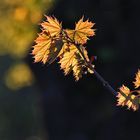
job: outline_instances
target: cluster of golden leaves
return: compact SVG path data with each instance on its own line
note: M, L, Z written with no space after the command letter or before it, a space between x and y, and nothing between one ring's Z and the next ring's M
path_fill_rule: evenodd
M35 41L36 44L33 46L32 55L34 55L34 62L40 62L52 64L50 63L54 62L58 57L59 59L59 63L62 70L63 68L65 75L66 75L73 71L73 74L76 80L80 80L78 79L82 77L82 75L85 71L85 68L89 73L93 73L93 69L92 71L91 69L86 67L86 62L87 62L91 61L89 60L87 52L84 46L83 46L91 36L95 35L94 29L91 28L94 26L94 23L87 21L89 20L83 21L83 17L76 23L75 28L74 30L67 29L63 29L62 27L62 23L61 23L54 17L52 17L46 16L46 21L42 23L41 24L42 28L42 32L40 33ZM82 51L82 56L81 54Z
M140 90L137 89L140 87L140 70L138 70L138 72L136 74L135 81L133 82L134 84L135 90L130 90L127 86L123 85L121 85L123 86L119 88L119 91L117 96L118 100L118 104L116 105L121 106L127 106L129 110L130 108L133 109L135 111L139 108L140 100Z

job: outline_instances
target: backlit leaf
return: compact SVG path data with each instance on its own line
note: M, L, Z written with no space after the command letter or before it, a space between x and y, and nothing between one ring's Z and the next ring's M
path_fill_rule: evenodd
M63 45L63 42L60 40L56 40L58 39L54 40L53 38L53 40L48 36L47 36L44 34L40 34L38 38L37 38L35 42L37 43L34 47L33 45L34 50L33 48L32 53L34 56L35 60L33 61L38 62L42 61L45 65L46 62L51 63L56 59L59 53L60 52Z
M58 36L60 33L62 29L62 24L60 23L59 22L55 17L51 17L47 16L46 15L47 21L43 22L41 25L45 31L49 32L52 37L54 36Z
M77 24L76 22L75 30L68 30L70 29L66 30L66 31L69 37L74 41L75 41L75 43L81 44L85 44L87 42L88 38L89 37L95 35L95 30L91 28L94 26L94 23L87 21L89 20L83 21L83 18L81 18L78 22Z
M120 87L117 97L118 99L118 104L116 105L121 106L126 106L124 105L128 106L128 109L130 109L130 108L134 110L135 112L139 107L139 103L138 99L135 95L131 94L131 92L129 88L123 85L124 86Z
M59 61L61 69L63 69L65 74L66 75L70 73L72 71L73 71L73 75L75 76L76 81L80 79L81 78L83 73L84 73L84 69L86 66L85 67L85 62L81 55L76 47L77 46L72 45L70 46L69 47L69 51L66 51L64 54L62 59L59 60L61 61ZM86 57L88 62L89 59L87 55L87 52L84 47L81 47L81 49L83 53L85 55L85 59Z
M135 88L136 88L140 87L140 70L138 70L137 74L136 72L135 82L133 82L135 86Z

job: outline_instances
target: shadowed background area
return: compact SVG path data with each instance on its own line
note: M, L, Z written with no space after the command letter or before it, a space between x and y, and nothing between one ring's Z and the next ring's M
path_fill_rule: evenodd
M45 20L44 15L53 15L63 22L64 28L74 28L75 23L84 15L85 19L89 18L91 21L95 22L96 34L87 44L87 49L89 53L89 56L95 55L98 59L94 62L97 71L117 90L122 84L132 87L132 82L134 78L134 75L140 67L139 59L140 45L139 37L140 27L140 20L139 16L140 10L140 2L135 0L69 0L71 1L63 0L4 0L0 2L0 78L0 139L3 140L84 140L125 140L123 139L132 140L139 139L140 112L129 111L125 108L116 107L116 97L106 90L98 80L92 75L84 75L80 81L76 82L71 74L65 77L59 66L56 62L49 66L41 64L42 63L35 64L31 55L30 56L31 47L34 43L33 41L37 36L40 31L39 23Z

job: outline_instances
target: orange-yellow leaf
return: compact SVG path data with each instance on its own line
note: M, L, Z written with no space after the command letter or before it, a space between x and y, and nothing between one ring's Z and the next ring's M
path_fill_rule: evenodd
M140 87L140 70L138 70L138 72L136 74L135 81L133 82L135 86L135 88L136 88Z
M35 58L34 62L38 62L43 61L41 62L45 63L47 59L47 57L49 53L48 49L50 48L51 44L51 39L47 36L43 34L40 34L38 38L37 38L35 42L37 43L34 47L33 45L32 55L34 55L34 60Z
M116 105L121 106L125 106L125 104L128 108L129 110L130 108L133 109L135 112L139 107L139 103L138 99L135 95L131 94L131 92L129 88L123 85L124 86L120 87L117 97L118 99L118 104Z
M65 74L66 75L71 72L72 68L72 64L73 64L75 57L76 52L77 54L77 50L75 46L73 45L69 46L71 47L69 51L65 52L62 59L60 59L59 63L62 65L60 66L62 70L63 68Z
M56 59L63 45L62 41L60 40L53 40L48 36L47 36L44 34L40 34L38 38L37 38L35 42L37 43L34 47L33 45L32 55L34 55L35 62L39 62L41 61L45 64L46 62L51 63Z
M44 22L40 25L44 28L43 29L50 33L50 34L53 38L53 36L58 36L60 33L62 29L62 25L55 17L51 17L47 16L46 15L47 21Z
M77 24L76 22L76 25L75 30L66 30L67 33L70 38L74 41L75 41L75 43L81 44L85 44L87 42L88 38L89 37L95 35L95 30L91 28L94 26L94 23L87 21L89 20L83 21L83 18L81 18L78 22Z
M83 71L86 66L85 67L85 62L81 55L76 47L77 46L71 45L69 47L69 50L65 52L62 58L61 58L59 62L60 64L61 69L63 69L65 74L66 75L70 73L72 70L73 72L73 74L77 82L80 78L81 78L83 73L85 72ZM80 47L80 48L84 55L87 60L89 60L87 53L87 52L84 47Z

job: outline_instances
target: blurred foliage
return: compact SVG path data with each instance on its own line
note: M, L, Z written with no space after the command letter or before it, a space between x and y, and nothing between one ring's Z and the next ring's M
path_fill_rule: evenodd
M46 132L43 125L42 110L42 105L40 101L42 97L35 85L33 85L34 81L34 75L31 70L27 63L26 65L25 59L30 52L33 41L37 33L38 28L38 24L41 20L43 16L53 5L53 0L0 0L0 66L1 64L0 73L0 125L1 123L0 132L0 139L3 140L41 140L46 139Z
M30 82L31 84L33 80L31 72L28 66L23 64L24 65L20 64L29 52L30 48L37 31L37 26L39 22L42 18L44 11L48 10L51 6L53 2L50 0L4 0L0 2L0 52L0 56L3 56L8 55L11 59L11 64L9 69L6 73L6 85L11 89L18 89L25 86L29 85ZM19 66L12 66L15 62L16 64L18 60ZM29 75L29 77L25 79L25 74ZM15 71L19 71L19 73L17 72Z

